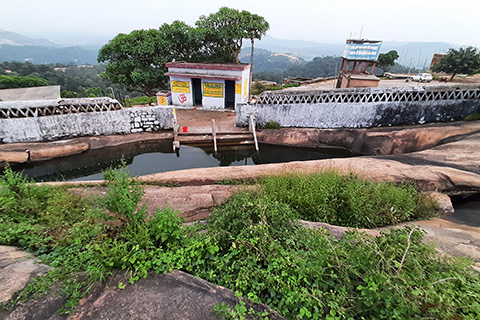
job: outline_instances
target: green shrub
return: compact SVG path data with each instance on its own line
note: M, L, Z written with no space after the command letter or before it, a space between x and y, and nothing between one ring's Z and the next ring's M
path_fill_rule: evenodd
M354 175L345 176L334 172L326 172L309 175L291 174L262 178L260 182L266 196L288 205L297 213L297 217L306 220L323 222L350 227L371 228L395 224L405 221L431 216L435 211L435 206L431 202L423 206L429 200L419 194L413 186L408 184L398 185L383 182L379 183L369 182Z
M281 127L279 123L272 120L271 121L265 124L264 127L266 129L280 129Z
M472 114L466 117L465 116L465 120L470 121L475 121L480 120L480 113L475 113L477 114Z
M125 100L125 107L130 107L136 105L155 104L156 104L157 99L156 96L149 97L147 96L141 96L143 97L139 97L128 99Z
M480 315L480 279L467 260L440 258L432 246L422 242L424 232L416 228L394 229L377 238L356 232L348 232L342 239L336 239L323 230L309 230L298 225L296 217L309 214L315 217L331 216L338 220L355 224L372 223L363 217L353 221L351 210L360 216L364 209L373 220L372 210L383 212L380 222L416 217L421 202L423 214L429 210L429 198L421 199L410 184L397 187L387 184L374 185L352 176L342 176L332 172L311 176L297 175L263 178L256 189L249 188L232 197L223 205L215 209L203 231L201 226L183 226L176 212L170 209L159 210L149 218L144 207L137 206L144 190L124 169L106 171L108 191L105 199L96 203L74 198L66 189L51 189L45 192L8 169L0 181L2 204L0 230L0 243L13 241L25 247L36 241L49 244L39 257L54 268L46 277L37 278L18 296L19 300L48 291L52 284L59 281L68 300L63 312L68 314L96 281L102 281L115 270L122 269L129 272L131 283L153 271L163 273L178 269L234 290L240 299L233 312L224 305L215 309L226 317L267 316L247 311L242 299L265 303L289 319L404 319L421 318L444 319L478 319ZM22 202L36 201L40 210L25 212L24 205L5 200L22 194ZM106 223L111 218L122 219L123 223ZM107 207L111 212L108 216L102 209ZM58 221L54 218L56 211L59 215ZM27 205L29 211L36 206ZM362 210L353 206L364 206ZM48 230L62 231L53 233Z

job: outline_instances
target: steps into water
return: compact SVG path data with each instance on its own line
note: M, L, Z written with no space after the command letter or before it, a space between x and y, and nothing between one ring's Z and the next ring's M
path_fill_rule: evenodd
M254 139L252 133L244 132L223 132L216 134L216 140L218 146L232 145L250 145L254 144ZM214 138L211 132L207 133L196 133L178 133L178 134L175 140L180 142L180 144L195 146L202 146L213 145Z

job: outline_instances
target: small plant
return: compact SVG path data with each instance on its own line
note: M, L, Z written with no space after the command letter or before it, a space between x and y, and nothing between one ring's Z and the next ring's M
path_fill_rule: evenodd
M281 127L279 123L272 120L271 121L265 124L264 127L266 129L280 129Z
M465 117L465 120L468 121L475 121L480 120L480 113L476 113Z

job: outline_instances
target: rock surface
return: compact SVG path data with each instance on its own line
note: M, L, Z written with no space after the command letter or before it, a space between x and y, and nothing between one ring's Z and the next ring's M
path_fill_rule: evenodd
M149 133L118 135L100 136L84 137L58 141L39 143L22 143L0 144L0 163L4 162L17 163L23 163L29 161L42 161L67 156L84 152L88 150L92 150L132 143L142 141L166 140L173 139L173 134L168 132L160 133Z
M29 254L15 247L0 245L0 304L10 300L13 294L17 291L24 288L30 279L48 273L49 267L39 263L39 261Z
M456 138L462 138L468 135L480 132L480 122L477 121L473 122L457 122L453 124L438 123L434 124L428 124L420 126L387 128L357 129L308 129L288 128L276 130L263 130L258 132L258 138L260 142L283 145L312 147L317 146L336 146L346 148L357 154L370 155L395 155L413 152L427 149L452 140Z
M178 320L188 319L193 320L218 319L213 311L215 305L224 303L234 308L238 301L232 291L215 285L180 271L175 270L167 274L150 275L145 279L141 279L133 285L128 285L123 290L118 288L118 282L128 283L128 279L122 279L121 275L110 280L110 284L102 290L98 290L88 297L77 310L76 314L70 317L71 320L109 319L123 320L132 319L165 319ZM246 308L252 307L256 312L271 311L269 319L284 319L280 315L266 306L247 302Z

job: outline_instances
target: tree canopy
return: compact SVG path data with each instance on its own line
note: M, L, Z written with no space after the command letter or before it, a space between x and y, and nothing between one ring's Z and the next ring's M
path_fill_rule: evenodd
M106 62L106 69L102 76L106 80L125 85L131 91L138 91L150 96L154 95L157 90L168 88L168 77L164 76L166 70L165 63L172 61L203 62L238 62L238 56L240 52L243 38L250 38L251 30L255 30L255 38L260 39L268 29L268 24L263 17L244 11L240 11L224 7L217 12L208 16L201 16L196 23L196 27L192 27L180 21L175 21L171 24L163 24L159 29L141 30L136 30L128 34L119 34L100 49L98 56L98 62Z
M6 75L0 75L0 89L21 88L33 87L42 86L47 86L48 84L47 80L34 76L26 76Z
M376 65L378 68L382 69L384 73L388 72L389 68L395 65L395 60L399 58L398 52L396 50L392 50L387 53L381 54L379 54L378 61Z
M196 23L196 27L203 29L206 35L206 41L218 47L226 49L233 58L235 62L239 62L238 57L241 51L243 39L249 39L253 35L255 39L261 39L269 28L268 22L261 16L245 11L240 11L225 7L221 7L218 12L207 16L202 15Z
M451 79L453 80L454 76L459 73L469 75L474 74L480 72L480 54L479 50L470 46L465 48L461 48L458 50L450 48L448 52L440 61L440 62L432 67L432 71L437 72L443 72L447 73L452 74Z

